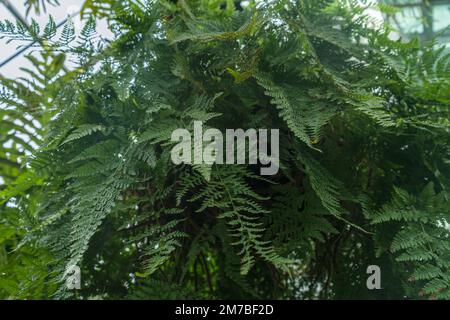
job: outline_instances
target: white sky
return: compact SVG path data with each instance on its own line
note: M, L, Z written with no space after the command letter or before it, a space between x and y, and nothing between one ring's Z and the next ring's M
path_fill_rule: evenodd
M46 4L47 12L41 12L41 16L37 16L33 11L30 11L29 16L26 18L28 22L33 18L38 22L42 31L48 20L48 16L51 14L57 24L62 21L68 16L79 11L84 0L59 0L60 6L54 7ZM30 66L29 62L24 58L24 54L31 52L27 51L4 66L0 68L0 74L1 74L9 78L15 78L24 74L19 68ZM18 47L21 43L14 41L8 44L6 43L6 39L0 40L0 63L16 52ZM0 5L0 20L4 21L6 18L15 23L15 18L10 13L1 3ZM21 14L25 17L25 11L24 0L9 0ZM98 33L105 36L110 34L107 28L105 20L97 23L97 29ZM73 19L76 29L80 30L82 24L78 16Z

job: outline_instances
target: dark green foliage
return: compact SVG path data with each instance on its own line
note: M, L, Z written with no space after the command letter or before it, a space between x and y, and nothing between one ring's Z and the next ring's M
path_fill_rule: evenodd
M450 56L443 50L390 40L388 27L374 27L355 1L304 0L251 3L244 8L231 1L204 0L180 1L86 1L83 14L91 16L77 41L70 21L63 29L57 41L52 20L43 31L48 39L48 51L60 53L59 60L46 65L33 58L41 73L31 73L36 82L1 79L4 89L1 138L9 131L7 117L19 120L24 109L41 123L37 149L26 144L33 156L21 159L4 149L0 149L0 175L6 181L0 192L0 276L0 297L39 298L132 298L136 299L249 298L449 298L450 264L448 230L450 171L449 127L450 85ZM280 170L277 175L262 178L256 165L174 165L170 158L172 131L178 128L192 129L194 121L203 121L208 128L280 129ZM95 45L95 17L107 16L116 37L108 46ZM381 265L384 291L372 292L366 289L367 265ZM82 290L66 290L64 271L74 264L82 269ZM8 23L0 25L1 36L29 40L30 35ZM61 66L67 56L78 62L76 70L60 76ZM30 273L38 280L29 283L26 278ZM40 256L30 266L28 256Z

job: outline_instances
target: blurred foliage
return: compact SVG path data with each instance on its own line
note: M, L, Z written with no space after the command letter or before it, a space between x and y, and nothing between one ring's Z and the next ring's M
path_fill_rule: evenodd
M26 13L27 17L32 10L35 14L39 15L42 13L46 13L47 9L47 5L56 6L60 5L59 4L58 0L25 0Z

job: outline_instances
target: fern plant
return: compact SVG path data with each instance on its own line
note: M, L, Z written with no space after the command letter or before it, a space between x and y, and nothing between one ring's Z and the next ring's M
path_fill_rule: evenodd
M38 137L24 157L16 144L0 151L0 173L7 184L0 190L2 226L0 233L0 273L9 275L0 279L0 297L134 299L201 298L448 298L448 190L450 182L449 115L450 56L442 49L420 44L416 39L408 43L390 40L390 29L365 15L359 1L303 0L240 3L235 1L87 1L82 15L90 17L77 41L70 20L58 36L51 20L44 29L47 46L41 51L50 61L43 64L34 59L38 71L29 71L32 80L1 80L4 85L2 112L10 124L0 131L13 140L21 136L8 131L28 132L27 122L40 121ZM260 177L258 165L175 165L171 160L171 134L177 128L191 129L195 121L202 121L206 128L280 129L280 169L275 176ZM31 256L46 252L36 262L39 268L20 263L23 276L28 269L39 281L33 283L12 277L17 255ZM7 21L0 25L1 36L30 41L41 32L36 25L34 35ZM384 290L375 292L366 289L366 267L375 264L381 266ZM94 19L107 16L114 38L110 42L97 44ZM81 267L82 290L70 290L66 285L66 270L72 266ZM68 58L77 64L73 71L65 73L62 67ZM25 108L32 118L23 115Z
M374 224L378 225L387 223L396 224L398 229L393 238L388 248L383 248L397 255L396 260L406 265L411 274L408 280L413 286L422 288L417 292L421 295L430 296L434 298L449 299L449 274L447 258L448 254L448 205L445 193L436 194L433 183L429 183L416 198L401 189L394 189L394 194L392 200L377 211L368 213L371 217ZM379 250L384 249L380 246Z

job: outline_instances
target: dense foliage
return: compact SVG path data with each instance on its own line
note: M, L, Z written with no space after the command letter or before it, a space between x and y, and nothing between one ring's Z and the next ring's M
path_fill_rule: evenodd
M36 23L29 28L7 22L0 24L0 36L31 41L38 35L46 39L40 55L29 56L37 69L28 71L30 79L1 80L0 175L5 182L0 186L0 298L125 298L148 299L197 298L450 298L450 242L448 234L450 173L450 57L444 50L414 41L406 43L389 39L390 28L372 22L357 1L310 0L251 2L246 7L233 1L205 0L179 1L87 1L83 15L90 17L78 39L70 21L59 35L52 19L41 33ZM170 158L172 131L178 128L191 129L199 119L212 128L280 128L281 168L276 176L261 177L256 165L174 165ZM97 46L94 17L107 17L115 40ZM74 265L81 266L82 290L68 290L64 282L65 269ZM369 291L366 286L368 265L380 265L383 290ZM64 61L71 59L77 66L72 72L63 71ZM39 1L29 1L39 8Z

